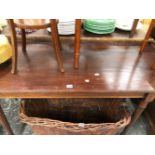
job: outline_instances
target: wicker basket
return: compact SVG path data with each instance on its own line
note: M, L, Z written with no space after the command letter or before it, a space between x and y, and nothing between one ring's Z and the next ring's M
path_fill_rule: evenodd
M102 134L103 135L118 134L130 121L131 117L129 113L123 103L122 99L49 99L51 100L44 99L38 100L40 99L30 99L26 100L23 100L20 106L20 116L21 120L31 126L34 133L38 134L47 135L89 135L93 134L94 135L98 135Z

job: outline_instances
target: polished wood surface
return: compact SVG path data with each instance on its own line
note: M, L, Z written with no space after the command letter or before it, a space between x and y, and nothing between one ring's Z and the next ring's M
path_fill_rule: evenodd
M54 48L55 54L59 68L61 72L64 72L63 63L60 48L60 42L57 27L57 23L56 19L50 19L48 23L49 24L45 24L46 20L45 19L43 20L39 19L41 20L20 19L18 20L8 19L8 23L10 31L11 41L13 49L12 64L12 69L11 71L14 75L17 71L17 53L18 55L17 42L16 30L15 28L17 27L21 29L22 47L23 52L25 53L26 51L26 36L25 29L29 28L30 29L41 29L49 27L50 28L52 33L51 34L52 43Z
M15 26L16 26L23 29L37 29L48 28L50 25L50 19L16 19L14 20Z
M101 42L106 45L124 45L124 46L128 45L135 46L139 46L141 45L143 40L146 33L147 27L142 27L142 29L136 31L136 32L132 38L129 38L129 32L123 31L116 29L115 32L109 35L98 35L84 31L79 25L80 25L80 19L77 19L76 22L76 30L77 32L75 36L74 35L66 36L60 36L58 37L62 39L58 42L60 43L60 41L66 41L75 40L73 41L78 43L74 45L74 66L75 68L79 68L79 64L80 48L80 42L95 42L93 41ZM29 43L35 42L33 43L40 42L49 42L51 41L50 32L49 34L47 30L40 30L28 35L27 34L26 41ZM6 28L3 33L10 38L10 36ZM17 35L17 37L18 41L24 40L22 39L25 37L20 37L20 35ZM154 42L153 39L149 38L148 40L149 44L150 42ZM22 41L23 45L23 52L25 48L24 45L24 41ZM78 30L79 32L81 28L81 34L78 33ZM152 65L152 68L155 68L154 65ZM59 46L61 47L61 43Z
M76 71L72 65L74 61L73 52L73 41L67 42L62 43L62 48L66 72L63 74L56 70L57 64L51 53L51 48L50 44L28 44L28 51L26 55L21 52L21 47L19 47L19 63L18 61L19 70L16 75L9 74L10 66L0 68L0 97L3 98L30 98L30 97L34 98L69 97L79 98L80 97L86 97L88 98L108 96L114 97L128 97L126 96L135 97L143 97L146 93L155 91L154 90L155 85L154 80L154 72L149 68L151 64L154 60L155 56L154 48L150 46L146 48L144 54L138 62L136 60L138 53L138 47L110 46L106 46L101 43L96 42L93 43L89 42L81 44L81 56L80 61L81 67ZM74 88L72 89L67 89L66 86L68 84L73 84ZM98 72L101 75L97 77L93 75ZM90 83L85 82L86 79L90 79Z
M75 56L74 57L75 61L74 66L75 68L79 68L79 64L80 50L80 45L81 37L84 38L82 37L86 37L87 41L92 41L92 42L96 40L101 41L106 40L111 41L115 41L116 38L110 36L113 36L115 33L104 35L100 35L91 33L86 31L83 31L85 32L81 34L82 30L81 25L81 19L76 19L76 24L75 39L74 54ZM130 33L129 36L130 40L135 34L136 30L139 20L140 19L135 19L133 23L133 25ZM122 41L122 38L117 38L119 42ZM108 38L105 39L105 35ZM128 40L123 40L124 42ZM87 35L88 33L88 37Z

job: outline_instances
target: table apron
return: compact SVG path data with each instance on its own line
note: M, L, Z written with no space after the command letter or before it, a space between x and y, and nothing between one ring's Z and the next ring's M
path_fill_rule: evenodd
M53 92L55 93L0 93L0 98L144 98L147 93L148 95L147 91L146 93L142 92L118 92L113 93L115 92L110 93L112 92L96 93L69 93L65 92L63 93L59 93Z

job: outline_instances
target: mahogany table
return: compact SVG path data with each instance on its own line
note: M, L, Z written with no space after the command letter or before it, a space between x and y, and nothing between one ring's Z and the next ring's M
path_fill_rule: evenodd
M66 72L61 74L57 69L57 64L53 54L51 54L51 48L50 44L28 44L27 50L27 54L23 54L21 51L21 47L19 47L19 60L18 64L19 66L18 73L15 75L10 74L11 64L7 64L0 67L0 98L143 98L143 100L133 114L131 122L125 130L124 133L126 133L131 126L140 116L149 103L154 99L155 87L155 73L150 69L150 65L154 60L155 56L154 49L155 48L150 46L146 48L143 55L137 65L136 57L138 54L138 47L116 46L108 46L104 45L100 42L96 42L92 43L86 42L81 45L81 57L80 62L81 66L79 70L75 70L73 66L74 59L73 54L73 41L63 43L62 49L65 68ZM74 88L70 89L66 88L67 84L72 84ZM89 79L91 83L86 83L84 79ZM99 73L99 76L94 76L95 73Z

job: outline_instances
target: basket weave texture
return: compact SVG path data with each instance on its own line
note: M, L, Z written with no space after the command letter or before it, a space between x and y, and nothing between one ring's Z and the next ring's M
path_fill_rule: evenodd
M20 104L20 117L23 122L31 126L34 133L44 135L110 135L119 133L126 125L128 125L131 119L130 113L128 111L126 106L124 106L122 99L49 99L29 99L21 101L23 102Z

